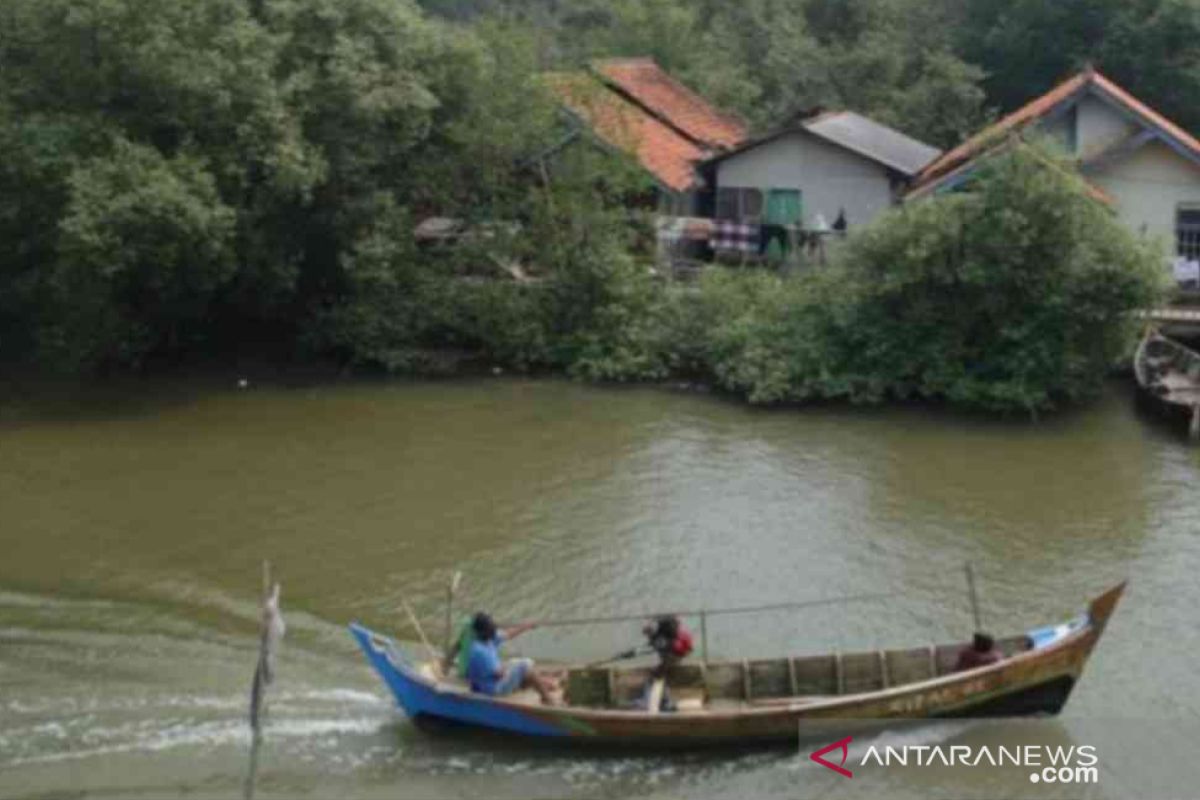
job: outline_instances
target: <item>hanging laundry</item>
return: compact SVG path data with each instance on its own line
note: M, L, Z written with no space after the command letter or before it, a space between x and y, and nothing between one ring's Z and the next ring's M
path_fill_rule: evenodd
M711 239L714 225L713 220L707 218L695 217L690 217L685 220L683 237L688 240L695 241L707 242Z
M1173 271L1176 282L1180 284L1195 283L1200 282L1200 261L1188 259L1184 257L1179 257L1173 260Z
M761 226L757 224L745 223L726 220L718 220L714 222L710 245L714 251L737 252L749 254L756 254L759 249Z

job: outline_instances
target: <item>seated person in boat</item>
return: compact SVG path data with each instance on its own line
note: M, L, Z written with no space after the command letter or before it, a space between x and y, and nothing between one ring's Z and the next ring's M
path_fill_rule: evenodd
M955 671L963 671L997 663L1003 659L1003 654L996 648L994 638L987 633L977 632L974 636L972 645L963 649L960 653L956 664Z
M476 628L476 620L483 612L478 614L463 616L459 622L454 640L449 649L446 653L441 664L443 674L450 674L452 667L455 675L465 680L468 679L468 663L471 653L473 644L477 641ZM509 627L502 634L502 640L510 640L535 627L533 623Z
M467 659L466 676L472 691L493 696L509 695L521 688L534 688L544 703L553 704L557 702L552 694L558 690L557 684L550 678L539 674L534 668L533 661L527 658L511 659L506 662L502 661L499 650L501 644L535 627L532 623L522 624L500 631L488 614L479 611L472 620L472 631L474 640L470 645Z

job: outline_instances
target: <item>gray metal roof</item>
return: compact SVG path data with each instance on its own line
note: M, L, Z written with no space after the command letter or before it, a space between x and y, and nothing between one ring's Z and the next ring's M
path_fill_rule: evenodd
M815 135L874 160L908 176L913 176L940 155L941 151L875 121L851 111L841 111L821 114L801 123L802 127Z

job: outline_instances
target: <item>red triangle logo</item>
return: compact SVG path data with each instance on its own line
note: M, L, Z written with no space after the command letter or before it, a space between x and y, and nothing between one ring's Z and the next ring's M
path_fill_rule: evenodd
M848 745L852 740L852 736L848 736L821 749L811 754L810 759L815 762L836 772L848 778L853 777L852 772L844 767L848 756ZM835 750L841 750L842 755L840 764L834 764L824 759L823 756Z

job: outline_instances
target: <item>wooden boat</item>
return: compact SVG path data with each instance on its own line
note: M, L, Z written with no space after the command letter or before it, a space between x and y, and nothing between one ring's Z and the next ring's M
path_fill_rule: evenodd
M651 679L649 666L610 668L578 667L567 671L564 706L543 705L531 690L502 698L473 693L457 678L440 678L434 663L417 663L402 654L394 641L355 623L350 627L353 635L406 714L417 720L445 720L517 734L597 743L677 746L798 739L801 723L827 721L876 721L945 717L1008 716L1058 712L1065 703L1124 591L1123 582L1093 600L1083 614L1063 623L1041 627L996 641L1005 656L999 663L959 672L954 671L957 656L967 643L792 658L679 664L666 679L678 710L655 712L637 704Z
M1140 398L1145 406L1162 415L1188 425L1191 438L1200 439L1200 354L1162 335L1154 329L1148 329L1135 354L1133 365Z

